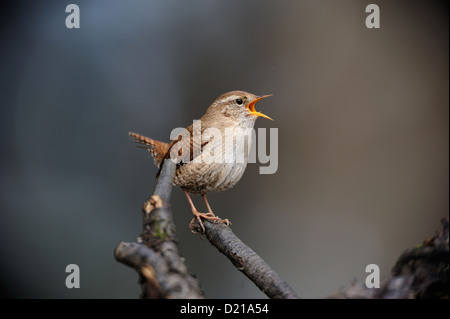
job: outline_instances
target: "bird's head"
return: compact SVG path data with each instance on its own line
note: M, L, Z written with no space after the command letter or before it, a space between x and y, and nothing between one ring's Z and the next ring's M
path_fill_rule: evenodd
M272 95L259 96L243 91L231 91L220 96L215 100L207 111L213 115L219 115L227 117L233 120L237 120L243 124L248 123L254 124L255 120L259 117L263 117L272 120L270 117L260 112L256 111L255 106L257 102Z

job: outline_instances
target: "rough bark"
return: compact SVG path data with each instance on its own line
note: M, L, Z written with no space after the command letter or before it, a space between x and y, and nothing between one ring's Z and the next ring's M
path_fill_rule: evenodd
M176 165L167 159L163 165L153 195L144 204L142 208L143 218L143 231L135 243L120 243L115 250L114 255L117 260L133 268L138 271L142 291L141 298L147 299L162 298L168 299L177 298L204 298L204 294L197 279L189 273L183 258L179 255L176 234L169 202Z
M295 299L299 298L295 291L257 254L249 247L245 244L232 232L231 228L221 223L213 223L208 221L204 221L205 235L209 242L228 258L237 269L243 273L263 292L270 298L277 299ZM201 232L201 227L197 222L196 227L196 231Z
M138 271L142 290L141 298L204 298L204 294L197 279L189 273L183 259L178 252L177 240L169 202L176 165L167 159L163 164L153 195L143 204L143 231L135 243L119 243L114 253L116 259ZM387 298L449 298L449 217L442 220L443 229L432 238L413 248L407 250L400 256L392 270L392 276L381 281L380 288L367 288L365 284L357 283L348 289L339 292L329 298L361 298L372 299ZM259 256L236 236L229 227L221 223L203 222L205 229L205 235L209 242L228 258L237 269L242 272L262 290L269 298L299 298L295 291ZM194 227L198 232L202 230L197 222Z
M143 204L143 232L137 239L137 243L119 243L114 253L115 259L137 270L139 274L142 291L141 298L204 298L204 294L197 279L189 273L183 259L178 252L177 240L169 202L176 165L170 160L166 160L161 168L153 196ZM228 257L236 268L241 271L261 289L269 298L299 298L290 286L259 256L236 236L229 227L222 224L216 224L204 221L206 237L218 250ZM194 226L201 230L198 223Z
M441 223L444 228L433 237L414 247L403 252L392 269L391 273L391 277L383 279L380 283L380 288L367 288L363 283L357 283L348 289L340 292L330 297L332 298L394 299L449 298L449 217L442 219Z

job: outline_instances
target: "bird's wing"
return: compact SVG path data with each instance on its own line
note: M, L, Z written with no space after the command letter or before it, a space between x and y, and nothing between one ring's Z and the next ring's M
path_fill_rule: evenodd
M177 138L171 141L168 145L167 151L164 158L173 158L177 157L179 161L178 161L177 165L182 165L188 162L192 161L198 156L200 156L203 149L210 141L202 141L202 135L206 128L203 125L200 127L198 132L194 132L194 128L191 124L186 130L184 134L180 134Z

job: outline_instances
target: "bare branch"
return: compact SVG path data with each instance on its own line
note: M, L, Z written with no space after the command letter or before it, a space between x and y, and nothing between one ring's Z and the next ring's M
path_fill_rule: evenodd
M138 271L142 290L141 298L205 298L199 283L189 272L178 252L177 240L169 202L176 165L167 159L163 164L153 195L143 206L143 231L135 243L120 243L114 253L116 259ZM404 252L398 260L392 271L392 277L382 280L380 289L369 289L361 284L355 284L348 289L335 294L330 298L448 298L449 292L449 222L447 218L442 220L443 231L420 245ZM236 236L229 227L221 223L214 223L204 220L205 235L209 242L228 258L236 268L246 275L253 282L270 298L300 298L296 293L266 262ZM200 232L201 228L198 222L193 225L194 229Z
M178 253L176 234L171 212L168 204L170 197L176 166L171 160L165 160L155 187L154 194L143 206L143 232L138 238L136 243L127 243L121 242L115 250L115 259L135 269L139 272L142 291L142 298L205 298L197 280L189 273L182 259ZM270 298L299 298L292 288L259 256L247 246L232 232L230 228L221 224L215 224L205 221L206 236L213 245L221 252L228 257L236 268L241 271L251 280ZM200 227L197 222L196 227Z
M141 298L190 298L204 298L204 294L197 279L189 273L183 259L178 252L176 233L169 204L170 197L176 166L172 161L166 160L163 164L155 189L154 194L142 207L143 215L143 232L138 238L136 243L128 243L120 242L113 254L117 260L133 268L138 271L142 290Z
M170 198L174 179L176 171L176 164L171 160L165 160L162 166L158 175L158 179L153 194L160 196L164 203L170 203Z
M232 262L234 266L248 277L260 289L270 298L277 299L296 299L300 298L292 288L256 253L251 248L246 245L232 232L231 228L221 223L214 223L204 220L205 234L210 243L214 246ZM202 230L197 221L195 228L199 233Z
M449 217L441 219L443 230L439 232L432 238L424 241L423 243L405 251L398 259L392 270L392 276L381 281L380 288L374 289L367 288L364 284L359 283L330 297L331 298L342 298L346 299L353 298L376 299L405 299L428 298L443 298L448 299L449 295Z

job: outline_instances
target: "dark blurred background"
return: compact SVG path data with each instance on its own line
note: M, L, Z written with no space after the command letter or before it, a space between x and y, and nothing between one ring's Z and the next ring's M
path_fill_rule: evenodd
M133 241L141 231L141 203L152 193L157 170L148 154L134 146L126 134L131 130L161 140L168 140L171 129L191 125L221 93L237 89L274 96L258 105L258 109L276 120L258 119L256 127L276 127L279 131L279 165L276 175L259 175L258 164L250 164L242 180L230 191L208 196L216 214L231 219L234 232L260 255L304 298L325 297L349 285L353 280L364 281L366 264L379 264L383 276L387 276L400 252L432 236L440 226L439 219L449 214L449 46L448 1L181 1L2 1L0 21L1 48L0 53L0 289L4 297L29 298L137 298L140 292L135 272L114 260L113 251L120 241ZM258 298L264 295L208 243L189 232L188 224L192 217L187 201L180 189L174 189L172 203L181 251L191 272L197 275L208 298ZM81 269L81 289L66 289L65 265L76 263ZM380 5L381 29L367 29L365 7L372 2ZM78 3L81 11L81 29L66 29L67 4Z

